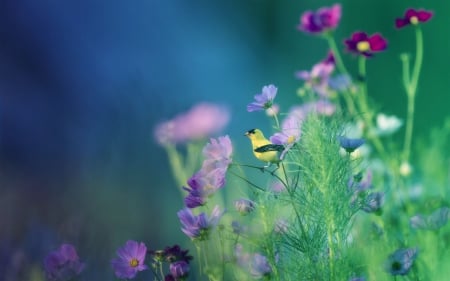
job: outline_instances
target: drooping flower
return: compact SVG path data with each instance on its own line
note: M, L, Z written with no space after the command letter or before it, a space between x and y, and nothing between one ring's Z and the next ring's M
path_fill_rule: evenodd
M387 48L387 41L378 33L372 34L374 35L369 36L364 32L356 32L352 34L351 38L344 41L347 47L347 51L366 56L364 57L369 57L373 56L373 53L382 51Z
M417 215L413 216L410 220L410 224L412 228L419 229L432 230L436 230L440 228L446 224L449 218L450 214L450 209L447 207L442 207L433 212L431 215L427 216L421 215Z
M356 138L349 138L342 136L341 135L338 139L341 147L346 150L347 153L351 153L355 151L358 148L365 143L365 140L364 139Z
M244 250L241 244L236 244L234 254L237 264L248 272L253 278L258 279L268 275L273 271L267 259L264 255L257 253L252 254L244 251Z
M49 253L46 257L44 261L44 267L46 274L47 279L51 281L66 281L71 279L77 276L82 272L85 267L84 263L80 262L78 255L74 246L70 244L62 244L58 249Z
M243 198L239 199L234 202L235 208L241 215L245 215L251 213L255 208L255 204L253 201Z
M263 254L255 253L252 257L249 264L250 268L250 274L255 278L261 278L268 275L272 272L272 269L268 261L267 256L266 258Z
M132 279L136 276L138 272L148 269L147 265L145 265L145 259L147 251L147 248L143 242L140 243L132 240L128 240L123 247L119 248L117 251L118 258L113 259L111 262L114 271L117 278Z
M230 118L230 112L224 107L209 103L199 103L187 112L178 115L171 120L161 123L155 128L154 135L160 145L184 143L193 140L203 139L221 131L228 123Z
M331 30L335 29L338 25L341 17L341 4L336 4L331 7L324 7L314 12L312 11L307 11L302 14L300 19L300 23L297 28L302 31L313 34L319 34Z
M305 70L296 72L295 76L299 79L305 81L305 85L310 88L314 90L319 96L323 97L327 97L329 92L329 86L328 84L331 73L335 70L335 61L333 53L329 52L326 58L322 61L316 64L312 68L310 72Z
M192 211L187 208L180 210L177 214L180 221L182 225L182 230L186 235L195 240L204 240L208 239L210 230L216 226L223 213L218 206L215 206L210 217L209 217L203 212L198 215L194 215Z
M188 263L184 261L177 261L172 263L171 263L169 267L171 275L176 279L174 280L183 280L188 277L189 271L190 271L190 267Z
M273 105L273 101L275 98L277 94L277 88L272 84L265 86L262 89L262 93L254 96L255 101L247 105L247 111L250 112L257 111L266 110L272 107Z
M405 11L403 18L398 18L395 20L395 24L396 28L400 28L404 27L408 25L417 25L421 22L425 22L429 21L432 17L433 16L433 12L432 11L422 10L417 10L410 8Z
M407 275L413 264L413 263L417 256L418 252L416 248L406 248L402 249L399 249L389 256L386 265L386 270L392 275Z
M380 213L382 207L384 203L384 193L382 192L374 192L369 194L368 194L363 203L361 209L366 212L369 213Z

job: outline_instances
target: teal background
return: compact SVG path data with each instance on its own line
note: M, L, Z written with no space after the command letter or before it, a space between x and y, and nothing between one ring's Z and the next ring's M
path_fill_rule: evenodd
M176 213L182 206L182 200L171 177L165 153L152 139L152 132L157 123L169 119L202 100L226 105L232 113L232 119L224 133L229 134L234 144L236 157L250 162L254 160L242 132L254 127L270 130L270 124L263 113L246 113L246 106L264 85L274 83L279 89L277 99L284 111L299 101L295 91L302 84L293 77L295 71L309 68L325 56L328 48L325 41L296 30L301 12L335 3L331 1L271 1L267 0L193 1L118 1L55 1L7 0L0 4L0 240L0 270L7 276L18 276L32 264L38 262L61 242L76 244L82 258L90 264L85 274L87 279L113 278L108 264L117 247L129 239L144 240L149 248L159 248L176 243L188 244L180 230ZM449 114L450 54L449 17L450 3L446 1L349 1L342 1L343 16L335 35L339 44L354 31L381 32L388 41L388 50L377 55L368 62L368 79L369 95L380 111L405 118L406 97L401 85L399 53L415 51L413 28L394 29L394 19L402 15L407 7L422 7L436 12L434 18L423 26L425 49L424 63L417 100L415 136L426 136L430 128L440 125ZM27 258L16 269L11 266L11 256L19 251ZM356 58L346 53L344 60L351 72L356 73Z

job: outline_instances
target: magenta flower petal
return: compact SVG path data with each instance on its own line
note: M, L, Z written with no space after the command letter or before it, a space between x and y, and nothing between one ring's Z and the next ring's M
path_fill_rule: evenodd
M417 25L418 23L425 22L429 21L432 17L433 16L433 12L424 10L417 10L410 8L405 12L405 13L403 18L397 18L395 21L395 25L397 28L401 28L408 25Z
M336 4L331 7L325 7L321 8L315 12L311 11L307 11L302 14L300 20L300 24L296 27L300 30L308 33L317 34L330 30L334 29L338 26L341 16L341 8L340 4Z
M368 41L369 42L371 51L382 51L386 49L387 47L387 42L381 35L377 33L370 37Z

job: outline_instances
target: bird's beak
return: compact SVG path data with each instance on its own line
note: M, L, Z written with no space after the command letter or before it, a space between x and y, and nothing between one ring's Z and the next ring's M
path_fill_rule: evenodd
M248 136L249 134L247 131L244 135L244 136Z

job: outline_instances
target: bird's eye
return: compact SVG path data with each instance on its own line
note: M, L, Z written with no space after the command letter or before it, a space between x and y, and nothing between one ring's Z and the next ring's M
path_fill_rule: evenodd
M255 134L255 129L250 129L252 130L247 131L247 134Z

